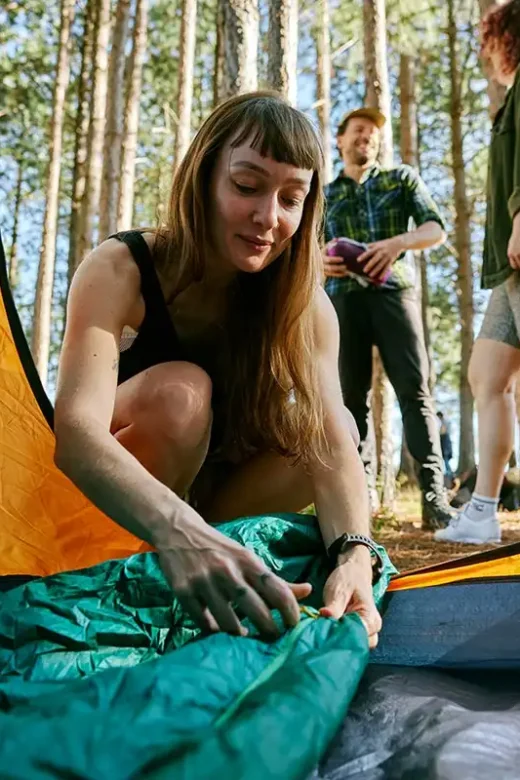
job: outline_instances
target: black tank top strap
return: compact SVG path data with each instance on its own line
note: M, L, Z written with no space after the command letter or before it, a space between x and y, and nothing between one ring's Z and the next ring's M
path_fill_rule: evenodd
M167 308L162 290L155 268L151 251L141 231L133 230L116 233L110 236L127 245L139 269L141 277L141 292L145 305L145 316L134 342L130 348L121 353L118 383L125 381L149 367L164 362L182 359L182 350Z
M114 238L127 245L139 269L141 276L143 291L143 296L146 298L145 292L159 293L162 299L162 294L153 262L152 254L142 231L136 230L129 230L113 234L108 238Z

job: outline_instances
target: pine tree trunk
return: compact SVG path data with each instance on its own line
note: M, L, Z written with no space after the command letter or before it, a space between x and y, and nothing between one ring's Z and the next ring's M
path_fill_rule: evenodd
M506 88L492 78L490 65L484 61L483 68L488 83L487 88L490 105L490 114L492 120L505 100ZM503 4L506 0L479 0L481 20L484 17L489 9L494 6Z
M78 249L78 237L82 230L81 219L82 212L81 207L85 191L88 136L90 120L90 112L93 40L95 19L95 0L87 0L85 11L81 53L81 67L78 86L78 104L76 116L74 160L71 211L69 234L68 288L80 260Z
M298 0L270 0L269 7L268 62L268 81L271 88L280 92L295 106L297 95L297 54L298 32Z
M52 303L57 229L59 186L61 167L62 133L66 91L69 79L70 65L69 61L70 33L74 10L74 0L62 0L60 14L60 28L56 77L53 98L53 107L50 132L49 162L45 200L45 210L42 243L38 271L33 321L32 344L33 357L42 382L46 385L50 347Z
M213 107L216 107L220 102L223 89L225 48L224 43L225 36L224 25L224 5L225 0L217 0L216 23L215 55L214 60L213 87Z
M139 121L140 98L143 66L147 40L148 0L137 0L132 40L132 49L128 69L128 75L129 79L125 109L122 149L121 174L118 211L118 230L125 230L131 228L132 224L135 177L135 162Z
M330 32L329 7L328 0L321 0L317 8L318 17L315 31L316 61L316 100L319 126L323 141L325 160L325 182L331 181L333 173L332 168L330 120L331 106L330 92L331 78Z
M400 125L400 145L401 159L403 163L416 167L418 163L417 107L415 97L415 64L413 58L401 53L400 62L399 83L401 120ZM399 476L404 479L407 485L416 487L418 482L415 462L408 448L403 426ZM416 262L416 270L420 271L419 262Z
M18 236L20 212L22 200L23 175L24 171L22 163L19 159L17 162L17 175L13 216L13 223L11 235L11 242L9 256L9 268L8 277L11 290L15 290L18 280Z
M178 121L174 154L174 167L178 166L183 158L189 146L191 134L191 120L194 74L195 41L197 4L197 0L182 0L179 64L177 110Z
M257 60L259 25L258 0L225 0L223 4L224 16L224 64L223 97L228 97L257 89Z
M99 240L103 240L109 235L117 231L117 221L120 179L124 110L125 49L127 40L130 12L130 0L118 0L114 24L108 76L106 107L106 121L103 152L103 169L99 213Z
M92 247L95 222L99 206L103 165L103 149L106 118L106 106L108 71L108 51L110 31L110 0L94 0L96 7L95 14L94 39L92 55L94 64L90 122L88 137L85 190L81 208L81 230L78 237L76 257L79 265Z
M386 52L386 17L384 0L364 0L363 5L365 76L366 80L366 105L376 108L382 112L388 119L381 132L380 162L384 168L392 165L392 127L390 119L390 98ZM395 498L395 480L393 462L393 451L391 433L391 388L385 374L378 351L374 348L372 392L372 410L376 443L378 480L381 487L381 509L392 511Z
M471 258L470 212L467 194L463 149L462 120L461 76L459 69L457 39L457 32L454 9L454 0L448 0L448 32L451 92L450 98L451 138L452 164L455 186L454 196L455 208L455 244L458 255L458 296L461 325L460 400L460 435L458 472L462 472L474 468L473 401L468 379L468 369L473 343L473 280Z

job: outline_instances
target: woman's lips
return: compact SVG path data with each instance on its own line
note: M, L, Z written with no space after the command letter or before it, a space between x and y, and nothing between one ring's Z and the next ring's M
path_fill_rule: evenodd
M244 241L248 246L256 252L260 253L268 249L273 245L272 242L267 242L262 240L255 237L251 237L240 235L237 236Z

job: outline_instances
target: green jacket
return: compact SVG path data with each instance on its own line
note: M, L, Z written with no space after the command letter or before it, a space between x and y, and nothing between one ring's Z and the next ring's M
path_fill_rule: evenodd
M504 103L497 115L493 124L489 158L487 193L487 210L482 271L482 288L493 288L504 282L513 271L507 258L507 249L512 230L512 220L516 213L520 211L520 67L518 67L514 84L509 90Z

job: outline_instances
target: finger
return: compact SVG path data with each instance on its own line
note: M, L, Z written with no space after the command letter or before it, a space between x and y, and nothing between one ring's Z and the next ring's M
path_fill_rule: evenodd
M342 278L347 275L347 269L343 267L336 267L334 268L330 268L329 270L325 269L325 271L326 275L331 277Z
M387 265L386 260L383 259L380 263L379 263L371 270L369 275L372 279L376 279L382 275Z
M325 261L325 265L342 265L345 263L345 259L336 255L327 255L327 257Z
M370 632L369 626L367 622L361 614L359 616L367 633L369 649L373 649L377 646L378 642L378 633Z
M329 617L338 620L342 617L345 612L345 608L344 599L339 598L330 602L319 610L320 615L324 617Z
M312 591L312 585L309 583L287 583L295 596L297 600L301 600L309 596Z
M364 602L360 607L359 605L357 612L366 627L369 640L369 645L371 648L377 646L378 635L382 627L382 618L373 601L370 603Z
M365 273L369 274L383 262L384 262L384 257L378 252L373 255L371 259L366 264L364 268Z
M358 263L362 263L372 257L377 250L376 248L371 248L369 247L368 249L357 257L357 261Z
M326 588L324 592L324 605L320 610L320 614L326 617L331 617L338 620L343 616L352 596L352 588L348 588L339 584Z
M227 599L225 594L214 585L208 583L200 586L200 597L207 605L221 630L230 634L243 636L247 635L247 630L241 624L231 604ZM236 596L240 597L238 590Z
M194 621L204 632L214 633L219 631L219 627L214 617L208 608L203 606L196 597L187 594L177 595L178 601Z
M274 637L279 636L280 632L266 603L255 590L243 581L235 591L235 595L229 593L231 600L235 601L237 607L248 617L261 633L270 635Z
M255 575L256 583L252 583L255 588L258 592L272 608L279 610L283 619L284 623L287 627L293 627L299 622L300 616L300 611L296 597L291 587L283 580L275 575L271 572L262 572Z

